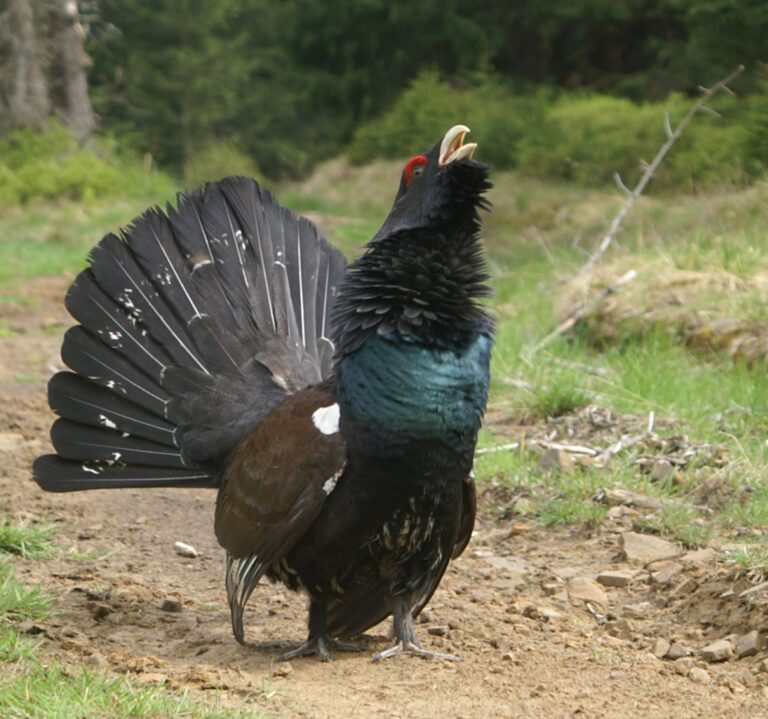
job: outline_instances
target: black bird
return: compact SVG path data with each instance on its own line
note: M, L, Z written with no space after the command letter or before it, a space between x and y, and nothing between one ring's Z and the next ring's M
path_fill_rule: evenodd
M60 416L51 429L56 454L37 458L33 469L38 484L49 492L126 487L217 487L215 533L227 553L226 585L235 637L244 643L243 610L253 590L263 575L309 595L309 640L280 658L314 654L329 661L332 651L362 648L345 641L393 614L395 644L374 658L408 653L428 658L457 658L420 649L412 621L431 598L451 558L460 555L469 540L475 519L475 488L471 473L474 449L487 398L494 323L477 301L488 295L477 213L490 186L487 167L471 159L476 145L463 143L468 127L456 126L430 151L406 163L392 211L361 257L349 266L308 221L282 208L252 180L230 177L178 200L178 208L150 209L119 235L108 235L91 251L89 268L80 273L66 296L66 307L79 323L66 333L61 356L71 370L57 373L49 383L49 403Z

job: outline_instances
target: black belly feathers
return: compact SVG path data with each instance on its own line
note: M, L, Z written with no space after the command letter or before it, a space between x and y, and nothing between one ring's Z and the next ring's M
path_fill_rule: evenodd
M451 182L442 177L440 187L452 187L467 216L452 224L449 198L438 198L439 226L408 228L409 213L399 194L396 236L378 238L348 272L345 260L308 222L281 208L253 179L229 178L179 199L178 208L148 211L120 234L104 237L67 294L66 306L79 324L66 332L61 355L69 369L54 375L49 384L49 403L59 416L50 432L55 452L34 462L35 480L47 491L132 487L215 487L217 492L214 532L228 556L226 583L235 637L244 642L243 612L251 593L264 575L310 594L309 639L286 657L314 653L327 660L332 650L351 648L335 638L354 636L393 613L397 640L404 650L422 655L411 622L435 590L450 559L465 548L474 525L475 493L470 471L477 423L451 448L419 438L400 448L372 443L345 419L336 367L340 358L354 354L372 333L444 350L493 335L492 321L475 302L486 293L476 211L488 186L484 166L462 159ZM487 390L487 356L476 367ZM474 174L471 188L456 179ZM412 183L429 182L430 169ZM472 412L482 413L484 392Z

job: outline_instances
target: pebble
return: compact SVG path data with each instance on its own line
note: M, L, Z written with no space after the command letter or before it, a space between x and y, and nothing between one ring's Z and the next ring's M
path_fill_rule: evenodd
M428 634L435 636L444 636L448 634L449 630L449 625L437 625L428 628L427 630Z
M711 683L711 678L709 674L706 670L697 667L693 667L690 671L688 675L691 680L696 683L703 684L707 684Z
M276 677L286 677L292 673L293 669L292 665L288 662L280 662L273 668L273 675Z
M660 659L666 657L670 651L671 645L670 641L664 638L659 637L655 640L651 650L654 655L655 656Z
M541 458L539 462L539 469L545 471L550 471L554 470L566 474L572 473L574 469L574 461L571 455L565 451L554 449L548 449Z
M672 670L677 674L684 676L688 676L691 671L695 668L695 661L690 657L681 657L674 661L672 665Z
M682 565L676 562L669 562L656 571L652 572L651 579L654 584L663 585L670 584L672 581L683 569Z
M174 548L177 554L184 557L193 558L200 556L198 552L193 546L180 541L174 543Z
M738 658L742 658L756 655L761 647L761 640L759 632L756 629L736 639L736 644L735 653Z
M637 561L646 563L680 556L682 552L678 545L658 537L631 532L623 532L620 537L622 558L631 561Z
M94 603L89 606L89 611L91 615L94 619L99 620L106 618L108 615L112 613L112 609L109 605L101 603Z
M626 587L632 582L635 577L635 573L623 570L618 570L616 571L604 571L597 575L597 582L602 585L608 587Z
M724 661L733 656L733 647L730 641L722 639L711 643L701 650L701 655L704 660L710 663Z
M628 618L635 619L641 619L647 616L652 606L650 602L645 601L635 603L626 605L622 608L622 614Z
M666 659L676 660L680 658L689 656L694 653L693 649L678 642L672 642L668 651L665 656Z
M671 463L665 459L661 459L654 462L651 472L651 478L653 482L662 482L670 478L674 474L674 469Z
M768 673L768 658L764 659L758 664L757 668L757 672L762 673Z
M573 601L578 601L589 602L597 605L604 609L608 607L608 597L600 584L590 578L577 576L569 580L568 585L568 592L569 598Z
M182 604L180 600L173 598L166 598L163 602L160 608L163 611L171 613L180 613L182 610Z
M712 563L718 559L718 552L712 548L703 548L697 550L691 551L685 554L681 557L681 561L685 564L698 564L700 565Z

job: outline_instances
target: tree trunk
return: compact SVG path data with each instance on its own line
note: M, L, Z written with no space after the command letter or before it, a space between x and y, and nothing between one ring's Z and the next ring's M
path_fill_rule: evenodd
M60 56L64 105L60 110L66 123L81 142L87 141L95 131L96 121L88 93L86 69L91 62L83 47L85 32L80 22L76 0L56 0L61 19L60 30L57 43Z
M35 12L31 0L8 0L6 12L0 17L0 42L5 60L0 68L0 109L5 118L0 119L0 124L7 127L39 125L50 115L51 106L47 85L41 61L41 54L35 30Z

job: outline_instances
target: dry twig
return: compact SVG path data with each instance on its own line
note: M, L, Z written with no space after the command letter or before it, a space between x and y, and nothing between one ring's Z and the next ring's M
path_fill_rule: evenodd
M579 273L588 288L594 269L613 242L625 218L652 178L665 156L684 131L694 116L700 111L710 111L706 104L714 96L720 92L734 94L728 85L743 72L744 66L740 65L729 75L708 88L700 88L703 94L673 129L669 114L665 112L664 125L667 138L655 156L651 163L643 163L644 169L643 175L632 190L628 188L617 173L614 178L619 189L627 198L615 216L597 248L591 255ZM592 311L608 296L619 290L623 285L635 278L636 274L635 270L630 270L590 300L579 306L554 330L545 337L537 342L525 353L528 359L559 336L569 331L580 320Z

